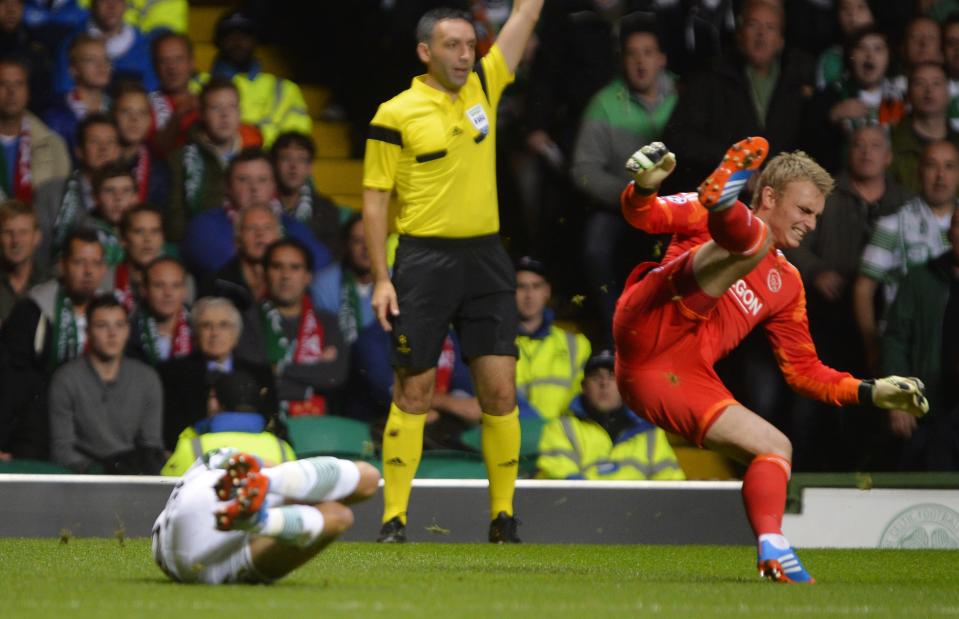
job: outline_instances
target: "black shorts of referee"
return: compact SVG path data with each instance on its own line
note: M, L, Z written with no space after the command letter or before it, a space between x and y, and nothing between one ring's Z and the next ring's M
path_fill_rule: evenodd
M466 238L445 238L401 236L397 249L392 280L396 292L400 314L392 318L391 362L394 368L425 370L436 366L450 324L454 327L459 338L462 357L467 362L483 355L501 355L518 356L515 340L518 330L515 269L497 234Z

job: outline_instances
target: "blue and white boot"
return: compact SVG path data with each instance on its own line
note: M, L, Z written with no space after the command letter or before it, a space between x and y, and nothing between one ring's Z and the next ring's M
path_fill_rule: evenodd
M794 550L784 536L776 534L765 534L760 536L758 544L758 568L760 577L777 582L793 583L814 584L815 580L803 566Z

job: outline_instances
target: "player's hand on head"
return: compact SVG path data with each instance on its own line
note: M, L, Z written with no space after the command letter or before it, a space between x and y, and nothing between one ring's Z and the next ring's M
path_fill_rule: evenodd
M873 404L883 409L904 411L916 417L920 417L927 413L929 409L928 401L924 393L924 384L919 379L912 377L902 377L893 375L875 380L872 389Z
M676 156L661 142L654 142L644 146L630 156L625 165L627 171L633 174L636 185L647 191L655 191L676 167Z
M397 316L399 312L398 302L395 288L390 280L382 280L375 283L371 301L371 303L377 319L384 330L387 332L392 332L392 325L390 322L390 317Z

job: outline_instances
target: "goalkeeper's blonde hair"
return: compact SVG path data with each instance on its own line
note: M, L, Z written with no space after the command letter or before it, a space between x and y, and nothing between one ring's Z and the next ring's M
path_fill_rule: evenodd
M806 180L812 182L825 198L834 190L835 182L831 175L806 153L798 151L780 153L769 161L760 175L752 197L751 206L754 209L759 207L762 190L767 186L772 188L777 197L782 195L787 185L792 182Z

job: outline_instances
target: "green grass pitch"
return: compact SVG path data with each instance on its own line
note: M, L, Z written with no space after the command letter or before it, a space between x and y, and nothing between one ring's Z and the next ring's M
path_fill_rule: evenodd
M170 583L152 562L148 540L70 539L67 544L55 539L0 539L0 618L124 618L131 617L304 619L308 617L442 617L447 619L517 617L692 617L896 616L915 617L959 616L959 551L805 550L800 556L820 582L814 586L790 586L759 581L754 569L755 551L749 547L531 545L507 546L436 544L381 545L354 543L336 544L310 564L272 586L189 586Z

